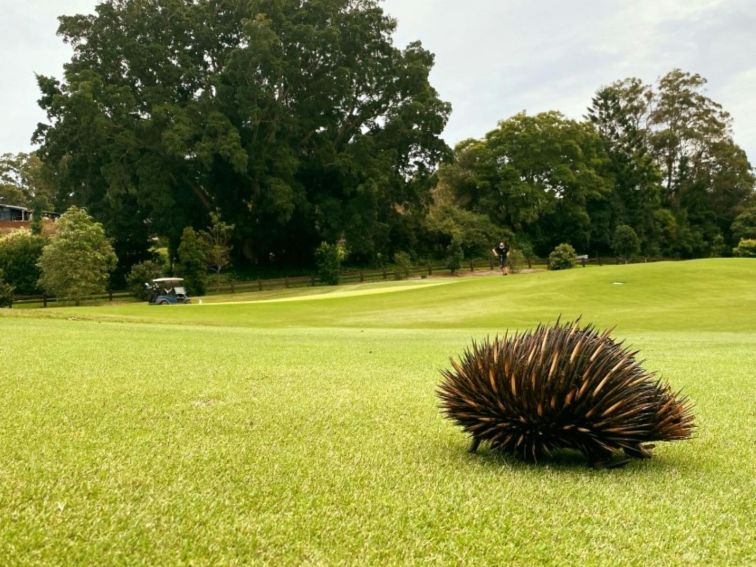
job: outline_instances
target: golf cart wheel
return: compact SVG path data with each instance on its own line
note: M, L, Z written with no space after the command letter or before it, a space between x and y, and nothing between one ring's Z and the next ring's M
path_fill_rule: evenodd
M166 305L169 303L165 300L162 300L158 302L158 305Z
M184 304L189 304L191 303L191 299L188 298L184 300Z

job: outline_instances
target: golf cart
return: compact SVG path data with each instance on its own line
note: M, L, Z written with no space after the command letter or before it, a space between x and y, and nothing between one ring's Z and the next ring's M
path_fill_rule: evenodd
M183 283L183 278L154 278L151 283L144 283L149 290L149 304L154 305L179 304L188 304L192 301L187 295Z

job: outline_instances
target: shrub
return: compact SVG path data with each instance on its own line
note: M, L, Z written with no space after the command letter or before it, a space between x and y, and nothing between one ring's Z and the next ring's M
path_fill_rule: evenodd
M616 255L623 258L626 264L629 258L638 254L640 250L640 240L634 229L628 225L624 224L620 224L616 228L612 237L611 246Z
M41 292L38 286L38 281L41 274L38 264L46 241L43 237L36 235L25 229L20 229L0 237L0 269L5 273L5 281L14 287L17 294L22 295L34 295Z
M150 294L150 290L143 284L151 282L152 279L159 278L165 274L165 266L160 263L153 260L148 260L134 265L127 276L126 280L129 291L138 299L143 300L147 300Z
M756 239L741 239L737 247L733 249L733 255L740 257L756 257Z
M519 272L526 261L527 261L525 255L518 249L512 248L509 252L507 259L507 265L509 269L512 273Z
M41 271L40 284L47 293L60 298L71 299L78 305L81 299L89 295L105 292L110 274L116 267L117 258L101 224L93 220L84 209L72 207L60 217L56 224L57 229L55 234L44 248L38 265Z
M315 256L319 279L323 283L327 285L338 285L340 280L341 264L346 255L344 246L338 243L330 244L326 242L322 242L316 250Z
M574 267L576 263L576 253L574 248L570 244L562 243L555 247L555 249L550 253L548 261L548 270L555 270L568 269Z
M461 246L458 242L454 241L447 247L446 267L447 266L453 274L461 268L464 258L464 254Z
M412 261L410 255L405 252L397 252L394 256L394 261L395 265L394 270L394 276L396 280L400 280L408 278L410 276L412 269Z
M0 308L5 307L11 307L13 302L13 297L14 287L4 281L3 277L3 273L0 269Z
M184 279L185 286L189 295L204 295L206 292L208 276L207 270L208 262L208 248L206 240L191 227L185 227L182 233L181 241L178 250L178 257L177 270Z

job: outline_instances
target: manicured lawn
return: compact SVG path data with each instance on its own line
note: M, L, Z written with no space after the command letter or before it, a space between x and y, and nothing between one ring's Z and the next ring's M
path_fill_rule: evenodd
M1 312L0 327L0 554L3 564L337 564L466 564L743 565L756 563L755 473L756 263L746 260L710 261L578 269L569 272L300 290L264 302L160 308L134 305ZM696 400L699 432L693 441L658 445L654 459L615 470L592 470L572 456L541 466L527 465L483 451L469 456L465 436L439 416L434 390L442 367L473 338L554 319L560 314L617 327L615 334L640 349L646 364Z

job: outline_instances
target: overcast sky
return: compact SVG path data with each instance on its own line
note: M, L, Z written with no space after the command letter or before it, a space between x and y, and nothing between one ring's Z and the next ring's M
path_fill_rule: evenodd
M452 145L467 137L481 137L501 120L525 109L529 114L554 109L576 119L583 116L592 96L600 86L632 75L651 83L674 67L701 74L709 80L707 94L733 115L735 141L747 151L752 165L756 162L756 4L750 0L384 0L385 10L398 19L397 44L403 46L417 38L437 56L431 82L454 109L444 137ZM58 14L91 13L98 0L0 0L0 153L31 150L30 137L37 123L45 118L36 103L38 96L34 73L61 76L63 62L69 59L72 51L55 35Z

